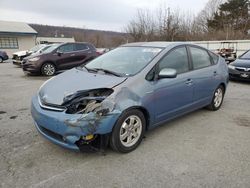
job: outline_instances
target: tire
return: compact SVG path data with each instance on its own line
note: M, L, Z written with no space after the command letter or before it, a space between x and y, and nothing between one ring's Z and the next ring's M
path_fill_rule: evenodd
M219 110L223 102L225 92L225 88L221 85L215 90L212 101L211 102L207 107L208 109L212 111L216 111Z
M1 56L0 58L0 63L4 62L3 61L3 58Z
M53 76L55 74L56 70L56 68L54 64L50 63L44 63L41 68L41 71L42 75L47 76Z
M110 145L112 149L118 152L125 153L131 152L132 151L138 147L142 140L145 132L146 126L146 121L144 116L142 112L136 109L131 109L133 110L126 111L120 116L113 129L110 140Z

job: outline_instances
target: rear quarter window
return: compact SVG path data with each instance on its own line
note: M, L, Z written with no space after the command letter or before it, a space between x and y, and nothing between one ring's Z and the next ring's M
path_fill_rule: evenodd
M199 48L193 47L189 47L191 55L193 66L194 70L207 67L210 66L211 66L211 60L210 56L207 51Z
M213 64L217 64L219 59L219 56L216 54L210 51L209 52L209 53L212 58Z

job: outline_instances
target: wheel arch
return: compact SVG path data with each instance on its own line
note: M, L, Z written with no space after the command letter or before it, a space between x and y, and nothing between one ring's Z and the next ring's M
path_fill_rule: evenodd
M222 86L224 90L224 94L226 90L226 84L222 82L221 82L218 87L221 86Z
M123 111L122 114L125 112L135 109L138 110L142 112L146 121L146 130L148 130L150 123L150 115L148 111L145 107L141 106L132 106L128 108Z

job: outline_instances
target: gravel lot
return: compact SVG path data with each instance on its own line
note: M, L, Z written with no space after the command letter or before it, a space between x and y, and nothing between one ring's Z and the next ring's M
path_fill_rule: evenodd
M0 187L127 187L250 187L250 83L230 82L222 109L216 112L211 112L204 109L194 112L157 128L147 133L146 137L138 149L128 154L118 154L108 149L105 156L95 153L77 153L66 150L51 143L40 136L34 127L30 113L30 104L31 98L47 78L36 76L25 76L20 68L15 67L10 63L1 63L0 69Z

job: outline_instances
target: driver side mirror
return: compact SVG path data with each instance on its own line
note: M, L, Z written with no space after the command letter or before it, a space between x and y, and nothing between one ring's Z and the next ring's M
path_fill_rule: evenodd
M62 51L58 49L56 52L58 56L60 56L64 53Z
M169 68L165 68L161 70L158 75L158 79L167 78L176 78L177 76L177 71L174 69Z

